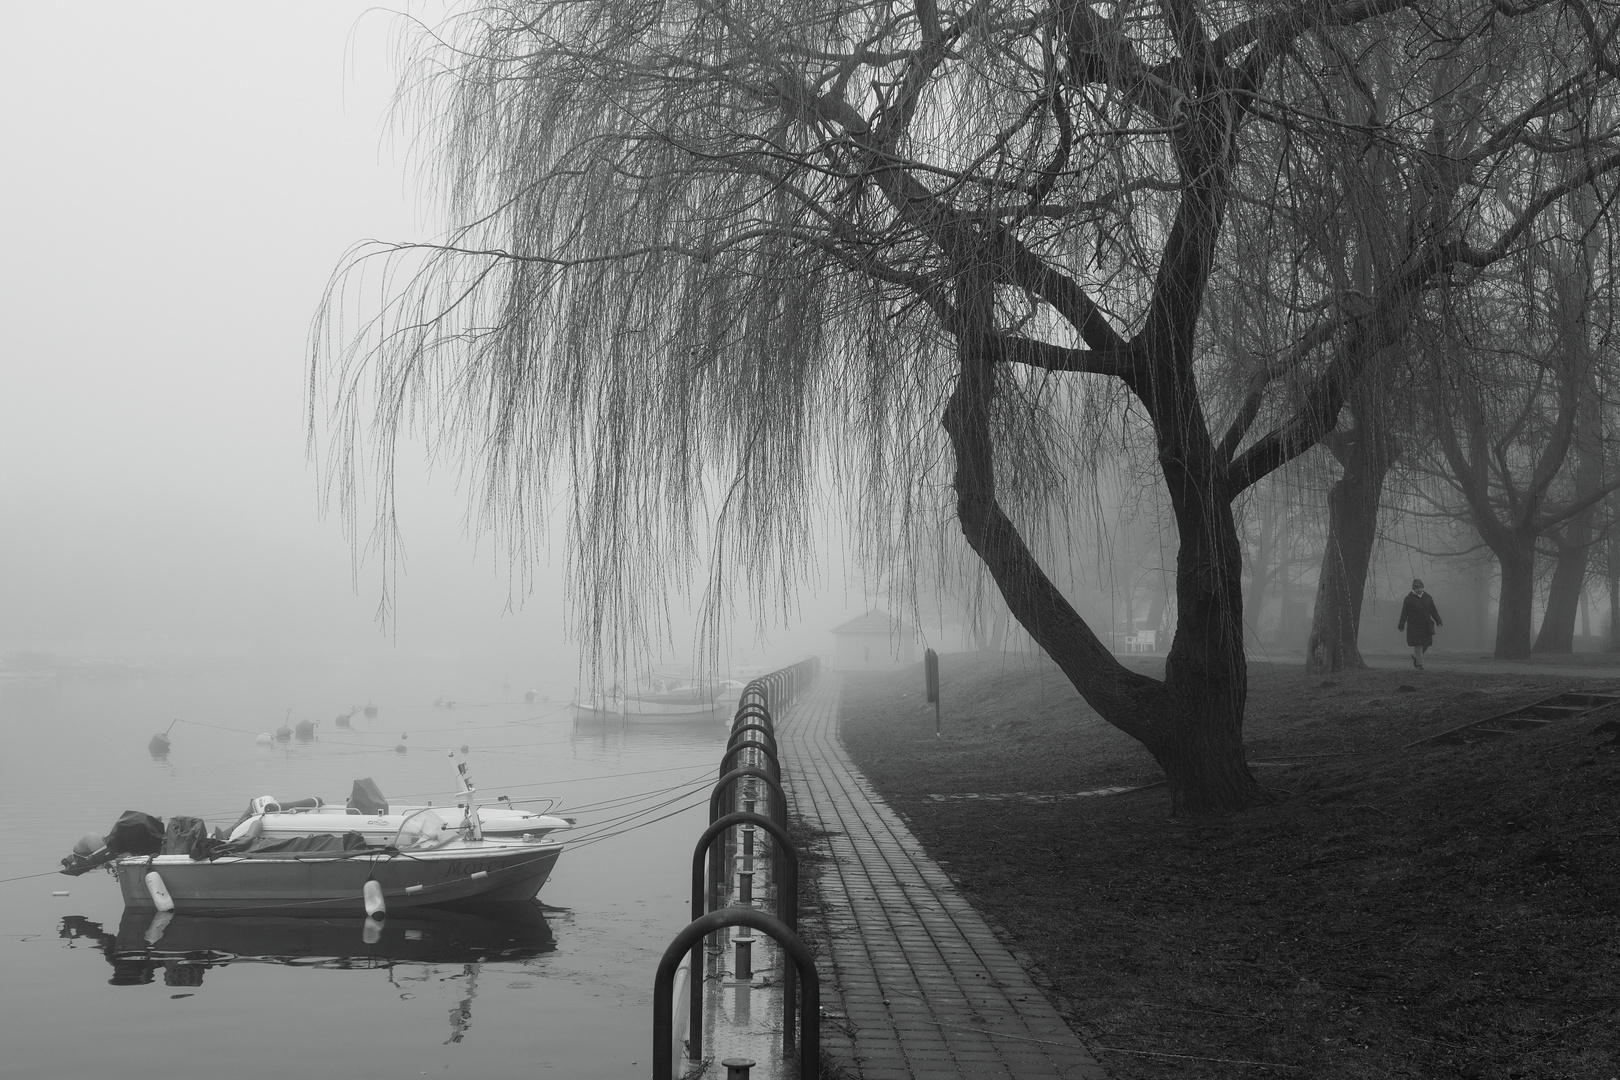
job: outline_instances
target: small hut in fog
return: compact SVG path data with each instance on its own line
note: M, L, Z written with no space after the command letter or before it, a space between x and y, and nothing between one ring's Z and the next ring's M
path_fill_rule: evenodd
M843 671L892 670L917 663L916 639L913 629L885 612L875 609L832 630L835 641L832 668Z

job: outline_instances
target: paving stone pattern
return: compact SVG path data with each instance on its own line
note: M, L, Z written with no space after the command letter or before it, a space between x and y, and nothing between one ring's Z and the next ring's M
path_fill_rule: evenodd
M1017 961L852 764L837 735L840 678L828 672L776 724L786 787L797 815L829 831L833 861L820 875L827 948L818 965L824 981L822 1044L860 1080L1029 1080L1052 1077L1099 1080L1107 1075Z

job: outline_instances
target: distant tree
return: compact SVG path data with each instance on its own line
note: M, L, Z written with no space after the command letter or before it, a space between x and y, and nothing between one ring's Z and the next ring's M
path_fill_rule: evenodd
M1547 298L1535 287L1512 300L1522 282L1507 278L1497 292L1480 297L1431 344L1433 379L1426 394L1438 443L1436 472L1453 488L1473 525L1499 561L1501 586L1495 653L1498 659L1523 659L1531 654L1537 544L1555 528L1579 538L1581 550L1573 586L1566 583L1569 631L1584 578L1587 550L1593 536L1588 516L1617 483L1603 483L1594 401L1599 396L1589 349L1580 344L1586 327L1573 314L1570 296ZM1551 277L1555 293L1570 286L1556 271ZM1576 448L1584 438L1591 446L1583 453Z
M712 535L710 560L760 590L793 573L805 553L818 480L830 475L852 493L851 522L881 532L935 513L947 481L961 528L1014 615L1102 717L1140 741L1164 768L1176 812L1237 810L1266 798L1245 763L1242 571L1231 501L1332 431L1351 389L1426 287L1504 256L1544 208L1620 164L1620 155L1596 159L1583 177L1535 183L1519 217L1479 213L1496 175L1534 153L1548 109L1614 94L1613 12L1568 2L1516 5L1458 0L1096 4L1076 0L960 2L555 0L484 5L425 41L409 86L441 144L434 152L455 230L440 244L362 247L339 274L331 296L357 288L373 255L388 260L383 313L362 333L322 321L313 384L335 392L336 478L354 505L368 408L385 481L393 439L414 418L430 426L437 450L473 460L488 517L520 543L536 532L552 479L570 485L571 571L589 629L609 636L638 619L649 582ZM1362 133L1424 160L1435 185L1460 194L1409 240L1371 293L1306 298L1285 354L1250 358L1238 391L1200 359L1199 325L1214 268L1257 237L1271 207L1298 203L1293 178L1336 174L1356 163L1323 152L1314 82L1377 41L1416 58L1408 100ZM1161 681L1124 667L1057 586L1025 532L1118 435L1145 435L1177 527L1176 631ZM1490 118L1485 144L1452 135ZM1235 416L1218 436L1211 411Z

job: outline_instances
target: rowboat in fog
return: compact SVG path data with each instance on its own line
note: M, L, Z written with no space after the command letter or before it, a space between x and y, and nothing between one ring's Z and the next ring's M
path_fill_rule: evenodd
M659 723L702 722L723 719L729 711L721 688L713 685L680 680L665 676L655 676L651 679L652 689L621 691L616 688L607 692L584 696L574 704L578 720Z

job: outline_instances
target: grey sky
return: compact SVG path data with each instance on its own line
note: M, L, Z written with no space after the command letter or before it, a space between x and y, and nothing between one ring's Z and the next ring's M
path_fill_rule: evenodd
M6 151L4 252L0 272L0 647L125 654L254 648L309 654L400 649L447 656L482 650L563 653L558 554L520 610L502 614L509 592L503 559L464 533L465 501L447 476L425 484L420 467L405 468L401 495L407 562L400 580L396 642L376 631L377 565L362 566L358 596L351 586L349 548L334 519L317 518L316 477L304 459L305 334L329 273L351 241L431 234L437 223L415 219L404 156L385 135L394 15L352 0L309 0L265 6L240 3L42 4L9 8L0 72L0 133ZM859 594L829 603L776 643L790 653L828 647L823 629L860 610Z

